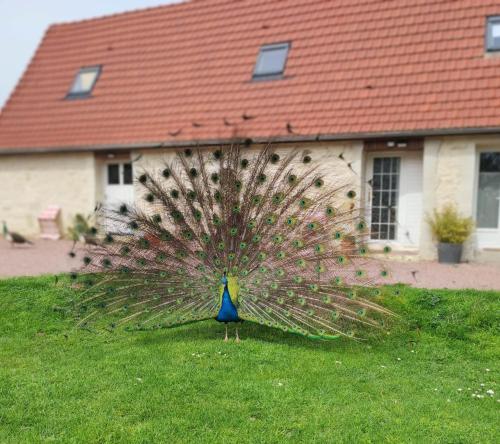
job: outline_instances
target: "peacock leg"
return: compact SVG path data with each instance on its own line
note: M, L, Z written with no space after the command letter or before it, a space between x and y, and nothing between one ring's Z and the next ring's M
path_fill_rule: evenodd
M228 340L228 327L226 322L225 327L225 336L224 341L227 342Z
M240 340L238 332L238 327L236 327L236 342L239 343L240 341Z

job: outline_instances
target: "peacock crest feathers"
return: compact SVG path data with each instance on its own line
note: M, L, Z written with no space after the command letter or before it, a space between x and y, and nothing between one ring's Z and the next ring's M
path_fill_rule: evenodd
M221 277L227 276L229 292L240 318L312 337L328 338L340 335L352 337L355 326L381 327L383 318L389 312L372 301L378 290L372 284L376 278L388 274L383 267L373 267L373 262L367 260L367 228L356 202L356 191L344 184L333 184L310 153L294 150L283 153L268 145L258 151L242 143L213 149L187 149L179 152L167 164L143 171L137 178L138 203L105 210L106 226L113 226L116 232L102 233L99 241L86 252L77 287L84 293L79 303L82 323L103 312L117 318L113 325L134 321L144 326L170 326L216 317L222 297Z

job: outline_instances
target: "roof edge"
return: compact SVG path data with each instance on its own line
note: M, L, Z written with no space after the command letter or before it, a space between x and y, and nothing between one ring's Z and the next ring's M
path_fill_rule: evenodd
M327 134L314 136L302 136L258 137L241 137L236 140L250 139L255 143L266 143L270 141L274 143L326 142L333 141L340 141L391 138L397 138L451 136L483 135L500 134L500 127L481 127L479 128L471 128L423 130L409 131L379 132ZM236 139L227 138L225 139L217 139L149 142L125 144L102 144L83 146L44 147L32 148L27 147L21 148L0 148L0 155L21 155L55 153L72 153L127 150L173 148L200 146L216 146L230 143Z

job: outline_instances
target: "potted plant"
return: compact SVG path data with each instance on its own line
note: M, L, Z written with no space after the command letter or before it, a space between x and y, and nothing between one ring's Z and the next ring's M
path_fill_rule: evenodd
M473 226L473 222L471 218L461 216L454 204L448 204L439 211L434 210L432 217L428 217L428 222L431 228L433 236L438 242L438 261L441 263L459 263L462 255L462 246L472 232Z

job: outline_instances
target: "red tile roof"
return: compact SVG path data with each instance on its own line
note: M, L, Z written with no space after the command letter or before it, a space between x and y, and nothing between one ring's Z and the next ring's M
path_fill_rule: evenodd
M114 146L228 139L234 134L255 138L327 135L334 137L361 137L367 133L414 132L424 134L443 130L500 128L500 57L484 55L485 16L500 14L499 0L196 0L188 2L50 27L30 64L0 116L0 150L73 147ZM284 80L251 82L251 77L260 45L284 41L292 41ZM90 99L82 100L64 100L78 68L102 64L103 70ZM243 113L253 116L251 120L242 120ZM288 121L294 130L292 135L287 130ZM233 125L224 125L224 118Z

